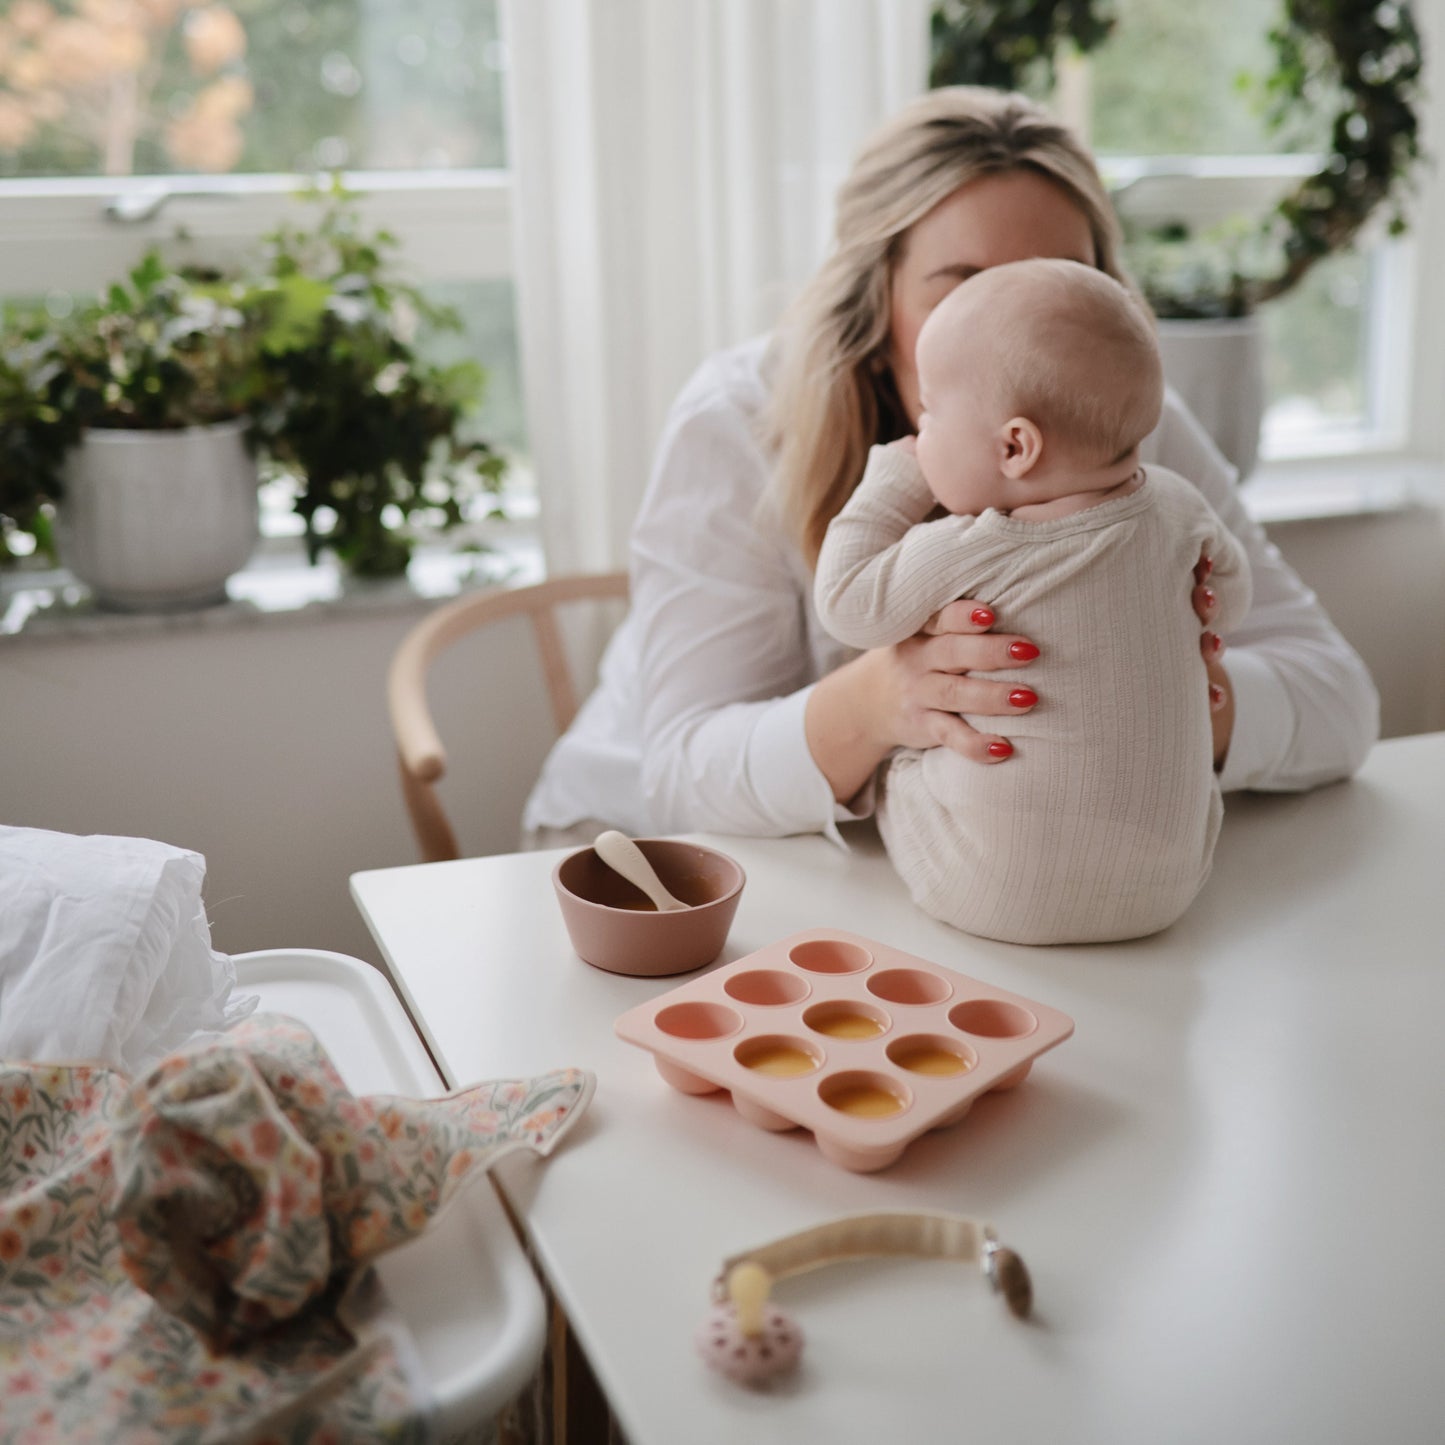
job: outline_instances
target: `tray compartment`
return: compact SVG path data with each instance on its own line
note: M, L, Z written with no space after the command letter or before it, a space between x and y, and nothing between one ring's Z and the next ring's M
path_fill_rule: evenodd
M995 998L972 998L956 1005L949 1011L948 1020L954 1027L967 1034L990 1039L1022 1039L1032 1034L1038 1028L1038 1017L1029 1010L1017 1004Z
M952 996L954 986L934 971L915 968L891 968L874 974L867 982L867 990L876 997L890 1003L911 1007L930 1006L942 1003Z
M847 998L832 998L815 1003L803 1011L802 1020L805 1027L815 1033L842 1042L868 1042L889 1033L893 1026L891 1017L886 1011L870 1003Z
M812 991L809 981L797 972L766 968L749 968L733 975L725 981L724 990L728 997L740 1003L757 1007L778 1007L802 1003Z
M873 955L867 948L856 942L830 937L819 937L805 940L788 950L787 958L797 967L811 973L829 975L847 975L865 971L873 965Z

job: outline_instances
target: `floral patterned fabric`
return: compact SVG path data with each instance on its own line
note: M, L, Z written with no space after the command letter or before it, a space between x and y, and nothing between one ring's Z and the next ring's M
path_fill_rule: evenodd
M418 1233L472 1175L517 1148L546 1154L587 1105L595 1081L581 1070L482 1084L433 1101L351 1095L310 1031L293 1019L258 1014L220 1038L182 1049L136 1082L104 1067L0 1064L0 1442L66 1442L357 1441L422 1439L426 1424L403 1363L406 1346L389 1335L358 1271L368 1260Z

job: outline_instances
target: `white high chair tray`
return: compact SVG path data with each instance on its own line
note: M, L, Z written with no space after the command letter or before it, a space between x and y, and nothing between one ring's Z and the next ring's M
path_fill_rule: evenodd
M376 1268L388 1296L408 1324L436 1404L435 1427L442 1438L489 1420L518 1395L539 1364L545 1336L545 1306L539 1285L490 1180L476 1180L422 1235L378 1259ZM234 955L239 992L260 995L260 1009L294 1016L313 1030L352 1092L431 1097L446 1090L391 987L376 969L345 955L315 950L270 950Z

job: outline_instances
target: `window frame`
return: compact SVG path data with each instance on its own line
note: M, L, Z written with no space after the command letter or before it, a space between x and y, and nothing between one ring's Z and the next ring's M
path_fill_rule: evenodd
M1282 480L1302 482L1325 471L1338 472L1356 459L1364 465L1356 470L1445 468L1445 409L1439 404L1438 379L1445 374L1445 271L1427 261L1445 248L1445 103L1445 0L1411 0L1423 44L1424 71L1417 115L1423 159L1404 196L1409 228L1404 237L1388 237L1384 216L1371 222L1356 247L1372 256L1372 304L1368 317L1366 381L1371 428L1336 431L1311 450L1263 451L1263 468ZM1150 157L1100 156L1106 177L1113 168L1122 179L1138 179L1180 166L1187 171L1194 191L1185 219L1204 224L1237 214L1264 215L1284 189L1269 190L1270 165L1276 166L1276 184L1297 175L1307 158L1272 155ZM1057 96L1082 134L1088 135L1089 57L1082 55L1060 67L1067 84Z
M257 174L0 179L0 288L7 297L96 289L157 244L176 257L225 264L236 259L283 219L305 219L296 193L312 181L304 175ZM1435 395L1436 379L1445 372L1445 273L1424 261L1445 247L1445 175L1427 163L1419 168L1408 236L1387 240L1380 225L1361 245L1376 251L1366 362L1372 428L1332 436L1325 445L1283 456L1268 452L1269 465L1291 468L1333 456L1397 457L1445 463L1445 412ZM511 173L504 170L343 171L343 183L358 194L367 223L396 234L409 272L419 281L514 280ZM1120 209L1140 217L1166 213L1199 224L1242 213L1260 215L1318 159L1299 155L1137 157L1109 154L1099 159ZM1445 39L1445 0L1414 0L1426 46L1426 95L1445 94L1445 66L1433 41ZM1431 99L1421 110L1422 144L1427 156L1445 155L1445 106Z
M1413 355L1418 349L1418 331L1427 328L1419 321L1420 249L1419 221L1404 239L1386 236L1384 223L1371 222L1357 245L1370 267L1370 305L1367 313L1364 360L1367 425L1336 427L1315 435L1314 445L1300 445L1266 431L1260 456L1265 464L1291 466L1351 455L1373 459L1437 453L1416 427L1417 407L1411 404ZM1322 160L1318 155L1292 153L1263 155L1101 156L1100 166L1120 215L1145 226L1178 220L1194 228L1206 228L1241 215L1264 215L1302 178L1314 173Z
M162 247L172 258L222 265L238 258L283 221L304 223L310 212L301 196L318 178L292 174L255 174L11 179L0 181L0 234L4 234L4 293L11 297L102 288L152 247ZM461 169L445 171L343 171L339 180L355 195L367 225L386 229L398 238L409 272L420 282L508 279L514 274L511 173L501 170Z

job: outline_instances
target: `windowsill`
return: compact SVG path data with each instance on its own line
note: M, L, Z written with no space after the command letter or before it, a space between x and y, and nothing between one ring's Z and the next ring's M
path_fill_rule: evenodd
M1247 512L1262 525L1337 519L1422 509L1445 510L1445 466L1397 455L1359 455L1263 462L1240 490Z
M401 612L489 586L522 585L541 580L545 570L533 520L487 528L484 551L463 552L444 542L419 547L404 578L373 581L349 578L329 556L314 566L307 563L299 536L265 537L248 567L229 581L227 602L206 608L166 612L116 612L98 608L88 590L63 569L22 568L0 574L0 641L151 634L169 631ZM1445 511L1445 467L1397 456L1356 457L1264 462L1241 490L1249 514L1264 526L1428 509Z
M404 577L380 580L350 578L331 557L310 566L298 539L266 538L246 569L229 579L227 601L207 607L173 611L121 612L99 608L88 589L63 568L23 569L0 574L0 645L25 640L146 635L180 630L211 629L404 612L489 586L521 585L542 579L542 553L532 528L525 528L520 535L493 537L484 551L461 552L445 543L419 546Z

